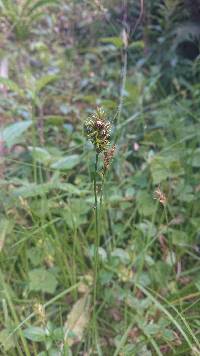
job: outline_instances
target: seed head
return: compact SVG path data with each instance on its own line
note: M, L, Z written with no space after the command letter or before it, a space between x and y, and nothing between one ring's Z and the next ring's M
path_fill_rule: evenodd
M154 199L155 199L161 203L163 205L165 205L167 203L167 199L165 194L161 191L160 187L158 187L154 192Z
M44 308L42 304L38 303L37 302L34 306L34 310L35 314L38 318L41 324L44 325L45 325L46 319L45 309Z
M107 119L105 113L102 108L97 108L95 113L90 117L87 119L84 125L84 129L87 139L91 141L95 147L97 153L103 152L106 150L110 140L110 123Z
M111 148L105 151L104 152L104 172L106 172L110 165L112 159L115 153L116 147L114 144Z

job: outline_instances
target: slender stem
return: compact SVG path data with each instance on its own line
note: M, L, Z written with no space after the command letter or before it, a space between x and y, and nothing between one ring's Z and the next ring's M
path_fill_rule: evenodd
M122 76L119 100L118 111L114 119L115 123L116 129L114 140L114 144L116 144L122 135L122 131L118 128L118 126L121 122L122 113L124 101L124 95L126 84L127 73L128 55L128 43L125 42L128 41L127 24L127 19L128 11L127 0L123 0L123 13L124 11L123 18L123 28L124 34L127 38L126 38L122 52L122 71L121 76Z
M103 176L101 184L100 200L99 208L100 216L101 221L102 221L103 215L103 196L105 195L104 188L105 184L106 176L107 171L104 171L103 174ZM114 233L113 231L111 218L109 209L107 206L106 211L105 213L104 211L104 216L105 216L107 220L108 226L108 230L111 237L114 238ZM106 213L106 216L105 215Z
M97 290L98 272L99 256L98 252L99 244L99 231L98 212L98 205L97 186L97 175L98 163L99 153L96 153L95 165L94 180L94 194L95 204L94 209L95 207L95 244L94 263L94 292L93 297L94 311L95 309L96 300Z
M173 246L172 241L170 236L168 236L169 248L170 256L170 260L172 268L173 268L174 261L173 260ZM168 215L167 208L164 204L164 212L166 221L167 229L167 234L168 232L168 225L169 227Z
M106 172L103 172L103 176L101 184L100 200L100 211L102 211L103 196L104 187L105 179Z
M11 314L15 323L17 324L19 323L18 316L15 310L15 306L14 305L11 297L10 294L9 290L8 290L6 282L5 282L3 277L1 273L0 275L0 281L3 288L3 292L5 293L5 297L6 299L11 312ZM19 329L19 336L24 349L24 354L27 356L31 356L27 342L23 334L21 329Z
M115 122L116 130L114 140L114 144L116 144L122 135L120 128L118 128L118 126L121 122L122 111L123 107L124 99L124 93L126 84L127 70L128 55L127 48L124 48L123 61L122 76L122 80L120 92L120 96L118 110L117 114L115 118Z
M35 102L33 99L31 105L31 110L32 126L32 136L33 148L33 152L34 152L37 145L37 136L36 121L36 117L35 112L36 114L36 107ZM37 163L36 161L35 154L33 154L33 171L34 183L37 183Z

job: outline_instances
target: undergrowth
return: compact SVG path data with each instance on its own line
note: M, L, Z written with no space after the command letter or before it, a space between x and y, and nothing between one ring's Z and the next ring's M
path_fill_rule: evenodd
M0 148L0 184L1 188L0 229L0 339L1 355L23 355L53 356L64 355L144 356L163 355L200 355L199 331L200 279L199 248L200 219L199 202L200 195L199 98L199 57L192 60L182 58L175 48L180 41L178 29L181 2L151 2L143 9L132 0L122 1L17 1L1 0L0 5L2 24L0 62L0 109L1 125ZM149 18L142 17L144 9Z

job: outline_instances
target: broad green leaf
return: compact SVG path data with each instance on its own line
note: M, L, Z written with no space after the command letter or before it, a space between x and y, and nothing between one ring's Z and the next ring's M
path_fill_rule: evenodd
M54 274L51 272L43 268L38 268L29 272L29 287L31 291L40 291L52 294L55 292L57 285L57 280Z
M196 198L194 194L193 187L190 185L186 185L185 182L181 182L178 188L178 192L177 196L179 200L185 202L189 202L187 203L194 201L197 197Z
M172 243L175 245L182 246L186 245L190 243L190 237L186 232L174 229L170 229L170 236L171 234L170 238L172 239Z
M37 327L31 326L24 330L23 333L24 337L32 341L39 342L44 342L46 338L46 333L45 329L41 327Z
M141 215L146 217L150 216L154 213L155 209L155 201L154 201L152 196L145 191L141 191L143 190L139 191L136 197L137 206L138 210Z
M152 323L147 324L149 325L144 326L143 331L144 329L144 332L151 335L155 335L159 333L160 331L160 326L158 324Z
M64 328L62 327L57 327L57 328L53 330L53 339L57 341L63 341L64 333Z
M0 331L0 346L3 346L5 352L14 347L15 347L16 341L13 335L11 336L10 337L11 330L7 329L4 329Z
M50 154L47 150L48 149L37 147L35 147L29 146L29 150L31 153L34 159L39 162L45 164L43 165L48 165L52 158Z
M78 300L74 305L70 313L68 314L67 321L65 324L65 334L64 338L66 343L70 346L79 342L83 339L84 332L89 322L90 316L90 296L86 295L85 296Z
M146 286L146 287L150 285L151 283L151 282L150 278L149 273L145 272L142 272L139 277L139 282L142 286Z
M174 336L173 330L167 329L169 328L164 328L162 331L163 336L167 341L172 342L175 338L175 334Z
M72 155L66 156L62 158L56 162L51 165L51 168L61 170L69 170L73 168L79 164L81 160L81 156L76 154Z
M111 253L111 256L117 258L125 265L129 262L130 262L130 257L127 251L123 249L119 248L115 248Z
M103 37L105 38L101 38L100 41L104 43L110 43L114 45L114 46L118 48L122 48L123 46L123 41L121 37Z
M158 156L154 157L150 163L150 167L154 185L155 184L158 184L167 179L168 178L172 178L177 177L183 174L184 170L182 166L180 161L175 157L174 158L172 153L167 156Z
M16 123L10 125L4 129L3 130L3 138L6 144L9 148L14 144L18 142L20 137L32 124L32 122L31 120L27 120L27 121L16 122Z
M16 83L9 79L2 77L0 77L0 84L6 85L5 86L6 88L12 91L21 96L23 96L23 91Z

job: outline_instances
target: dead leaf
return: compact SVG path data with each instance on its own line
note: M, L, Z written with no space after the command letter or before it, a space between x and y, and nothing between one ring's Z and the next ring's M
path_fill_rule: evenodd
M85 296L81 298L76 302L72 308L71 312L68 315L67 320L65 324L65 335L64 339L66 344L67 343L70 347L71 346L81 341L85 330L88 324L90 317L90 295L86 294Z

